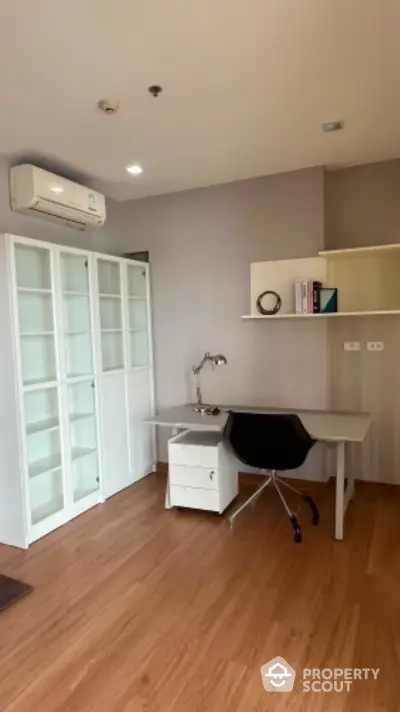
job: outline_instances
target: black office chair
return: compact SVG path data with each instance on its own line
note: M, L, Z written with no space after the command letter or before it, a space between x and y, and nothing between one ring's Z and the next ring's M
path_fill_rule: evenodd
M229 444L237 458L244 464L262 470L268 477L256 492L240 507L231 515L230 520L231 526L236 516L249 504L259 497L262 491L272 482L286 510L294 530L294 537L296 542L302 542L302 537L299 521L288 505L281 491L281 485L291 490L301 497L311 508L313 525L319 525L319 512L312 498L300 492L279 477L277 472L296 469L302 465L315 442L306 430L298 416L291 414L274 414L235 412L230 411L224 431L224 438Z

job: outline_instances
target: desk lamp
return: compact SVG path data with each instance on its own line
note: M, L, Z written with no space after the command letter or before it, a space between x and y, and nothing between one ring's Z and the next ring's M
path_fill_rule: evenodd
M207 351L198 366L193 366L193 372L196 377L196 390L197 402L193 409L195 412L199 412L203 414L208 411L212 411L214 409L210 406L202 403L202 396L200 382L200 373L207 361L210 361L213 366L227 365L227 360L225 356L221 354L212 355Z

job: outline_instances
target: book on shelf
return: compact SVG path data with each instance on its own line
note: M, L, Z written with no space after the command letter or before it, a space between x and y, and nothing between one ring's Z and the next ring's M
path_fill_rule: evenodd
M296 279L294 284L295 300L295 314L305 314L320 313L320 291L322 287L321 281Z

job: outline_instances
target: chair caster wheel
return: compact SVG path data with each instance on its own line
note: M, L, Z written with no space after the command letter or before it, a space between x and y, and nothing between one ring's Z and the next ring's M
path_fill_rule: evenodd
M290 520L294 530L294 539L296 543L300 543L302 542L302 538L300 526L298 521L296 517L294 515L290 517Z
M312 525L316 526L319 524L320 520L319 510L318 509L311 497L307 495L302 495L303 500L307 502L310 507L312 515Z

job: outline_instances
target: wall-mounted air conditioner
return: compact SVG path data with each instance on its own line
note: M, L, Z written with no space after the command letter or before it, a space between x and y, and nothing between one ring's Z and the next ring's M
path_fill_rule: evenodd
M45 219L63 223L80 230L89 230L103 226L106 219L106 211L105 196L91 189L56 175L30 164L25 164L11 168L10 173L11 206L14 211L27 214Z

